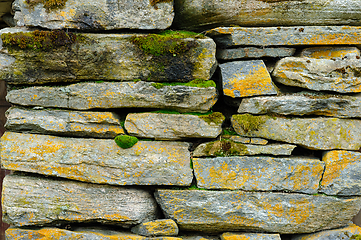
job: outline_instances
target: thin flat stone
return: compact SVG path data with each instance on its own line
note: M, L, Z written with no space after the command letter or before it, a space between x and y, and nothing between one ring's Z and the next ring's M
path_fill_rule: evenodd
M281 240L281 238L279 234L271 234L259 233L255 233L229 232L225 232L220 236L221 240Z
M177 224L171 219L159 219L149 222L144 222L132 228L131 231L142 236L148 236L152 237L157 236L177 236L179 230Z
M360 51L358 48L354 47L313 47L311 48L307 48L303 49L300 55L300 57L305 57L321 59L341 59L341 60L345 58L355 58L360 57Z
M287 57L292 56L295 52L295 48L274 48L270 47L264 48L249 47L245 47L247 48L227 49L218 49L216 55L217 59L226 60L232 60L246 58L252 58L273 57Z
M340 240L353 239L352 236L354 235L361 234L361 228L357 226L354 224L350 224L346 227L332 230L323 231L315 233L307 234L295 235L291 237L291 240Z

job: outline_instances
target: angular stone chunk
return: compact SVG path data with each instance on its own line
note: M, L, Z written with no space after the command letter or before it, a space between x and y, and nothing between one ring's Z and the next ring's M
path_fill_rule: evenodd
M113 138L118 135L124 133L119 120L112 112L91 112L75 111L53 110L48 109L46 110L31 110L12 107L7 112L7 121L5 125L6 130L47 134L71 136L99 138Z
M225 232L220 236L221 240L281 240L280 235L278 234L273 234L255 233L239 233L229 232Z
M193 163L195 176L197 180L197 187L209 189L229 189L234 190L238 189L252 191L287 191L313 194L317 192L324 168L324 163L315 158L285 157L281 158L267 157L228 157L206 158L194 158Z
M178 235L178 227L176 223L171 219L158 219L160 220L156 220L149 222L144 222L136 226L131 229L132 232L143 236L174 236Z
M310 58L286 57L277 62L277 63L272 74L275 81L286 85L300 87L312 90L321 91L333 91L343 93L356 93L361 92L361 60L355 59L334 60L330 59L318 59Z
M113 140L84 138L66 138L43 135L26 134L6 132L1 139L1 163L3 168L18 171L30 172L60 177L73 179L86 182L117 185L173 185L188 186L191 184L193 176L190 166L190 154L187 143L179 142L166 142L144 141L139 142L131 148L125 149L120 148Z
M165 86L158 89L152 83L142 82L114 82L92 83L83 83L75 84L63 87L33 87L17 90L9 91L7 97L7 101L14 104L25 106L37 106L76 109L76 110L126 108L150 108L173 109L182 112L207 112L216 103L218 96L216 88L212 87L204 88L183 86L179 85L175 86Z
M306 233L341 227L345 226L350 220L359 210L361 206L361 199L357 197L349 198L338 198L319 195L294 194L282 193L258 192L230 191L188 190L156 190L155 196L163 211L166 216L176 221L181 230L214 232L237 231L244 230L262 232L276 232L282 234Z
M223 89L223 93L227 96L234 97L245 97L257 95L273 95L277 94L277 90L273 83L269 73L263 61L261 60L252 60L250 61L241 61L224 63L219 65L221 70L222 83Z
M323 231L315 233L308 234L296 235L292 236L291 240L337 240L354 239L349 237L352 237L352 235L359 234L361 233L361 228L357 226L354 224L349 224L349 226L342 228L331 230Z
M9 175L4 179L3 198L3 220L8 223L16 227L35 225L40 226L47 224L51 225L61 221L65 221L77 223L86 222L93 222L117 225L127 227L138 224L145 221L156 219L157 215L157 205L150 193L146 191L138 189L95 184L90 184L66 180L54 180L50 178L45 178L13 175Z
M349 58L353 58L360 59L356 56L360 57L360 51L358 48L354 47L314 47L310 48L307 48L303 49L300 55L301 57L305 57L321 59L338 59Z
M326 94L317 94L305 92L300 92L302 93L274 96L264 96L249 98L244 98L238 108L238 113L264 114L273 113L284 115L317 115L341 118L361 118L361 97L357 96L350 96Z
M139 137L150 138L154 138L157 140L175 140L185 138L215 138L222 132L222 124L225 119L222 113L214 113L207 115L200 115L202 116L193 115L160 113L136 113L132 114L128 114L125 121L125 127L128 133Z
M361 195L361 181L360 177L361 173L361 153L357 152L337 150L338 151L329 151L325 153L322 159L326 165L322 180L320 184L320 191L328 195L341 195L346 196L357 195Z
M324 118L295 118L273 117L267 115L255 116L248 114L244 114L242 115L233 115L231 119L232 126L239 135L251 137L258 137L300 145L307 148L317 150L330 150L334 149L353 150L358 150L361 146L361 121L352 119Z
M251 58L272 57L287 57L292 56L295 52L296 48L275 48L269 47L265 48L245 47L247 48L227 49L221 49L217 50L217 54L216 55L217 59L226 60L231 60L243 58Z
M262 27L256 28L234 27L220 27L208 31L206 35L212 37L217 44L217 46L223 48L242 45L245 46L291 46L314 45L354 45L361 44L361 27L355 26L301 26L299 22L297 27ZM328 2L337 2L332 0ZM361 2L357 2L361 6ZM296 4L297 8L300 6Z

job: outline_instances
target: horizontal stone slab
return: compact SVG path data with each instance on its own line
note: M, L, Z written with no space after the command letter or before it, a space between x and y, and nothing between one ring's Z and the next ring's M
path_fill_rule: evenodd
M131 229L132 232L143 236L177 236L179 230L177 224L171 219L160 219L149 222L144 222L136 226Z
M127 227L138 224L144 221L149 221L157 218L157 205L150 192L138 189L94 184L83 183L74 181L15 175L9 175L4 178L2 198L3 221L15 227L53 225L62 221L72 223L93 222L116 225Z
M179 142L168 142L140 141L131 148L125 149L120 148L113 140L102 139L70 138L66 138L43 135L26 134L6 132L1 139L1 163L3 168L11 170L29 172L66 178L87 182L117 185L173 185L188 186L191 184L193 176L190 166L190 154L187 143Z
M319 150L330 150L334 149L353 150L358 150L361 146L361 135L360 131L361 127L361 121L353 119L323 118L295 118L273 117L266 115L256 116L249 114L243 114L241 115L233 115L231 119L232 126L237 133L242 136L255 137L259 137L299 145L310 149Z
M304 26L300 23L295 27L261 27L257 28L235 27L220 27L208 31L206 35L212 37L219 47L223 48L237 46L286 46L326 45L344 45L361 44L361 27L353 26ZM294 5L298 8L302 3ZM336 2L335 0L329 2Z
M206 158L193 158L193 163L194 173L197 180L197 187L209 189L227 189L234 190L238 189L250 191L286 191L313 194L317 193L319 185L324 169L324 163L315 158L287 157L278 158L270 157L247 157L228 157Z
M192 231L215 232L235 231L272 232L283 234L307 233L341 227L345 226L359 210L361 206L361 199L357 197L351 198L338 198L319 195L294 194L262 192L226 191L186 190L156 190L155 196L166 217L176 221L181 230Z
M124 131L120 124L119 118L111 112L91 112L75 111L53 110L49 109L43 110L34 110L12 107L6 112L7 120L5 126L6 129L12 131L46 134L53 135L57 135L98 138L113 138L120 134L124 134Z
M258 145L264 145L268 144L268 140L260 138L253 138L245 137L234 135L232 137L231 135L229 139L235 142L242 143L244 144L247 143Z
M182 112L207 112L216 103L218 96L217 91L215 87L194 87L178 85L172 86L166 85L160 88L155 87L155 83L141 82L114 82L92 83L82 83L61 87L34 87L9 91L7 95L7 101L13 104L25 106L36 106L73 109L78 110L99 109L128 108L150 108L173 109Z
M197 115L179 114L157 113L133 113L127 115L125 122L125 127L128 133L137 137L152 138L159 140L175 140L185 138L216 138L222 131L222 124L225 119L222 113L216 112L208 115Z
M225 232L220 236L221 240L281 240L281 238L279 234L274 234L256 233L246 233L238 232L240 233L234 232Z
M316 233L307 234L295 235L291 237L291 240L337 240L352 239L356 239L351 237L354 235L361 234L361 228L357 226L354 224L349 224L349 226L337 229L318 232Z
M270 47L264 48L249 47L245 47L247 48L225 49L218 49L216 55L217 59L226 60L232 60L244 58L252 58L273 57L287 57L292 56L295 52L295 48L274 48Z
M357 60L357 56L360 56L360 51L358 48L354 47L346 47L342 46L340 47L315 47L303 49L301 53L300 54L301 57L305 57L321 59L336 59L341 60L347 58L356 58Z

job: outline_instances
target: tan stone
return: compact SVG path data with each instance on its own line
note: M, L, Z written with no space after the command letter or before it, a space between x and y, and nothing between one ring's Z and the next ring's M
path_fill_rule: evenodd
M144 236L174 236L178 235L178 227L174 220L170 219L159 219L149 222L144 222L132 228L131 231L137 234Z
M300 55L300 57L306 57L320 59L336 59L351 58L355 58L360 57L360 51L358 48L354 47L315 47L311 48L307 48L303 49Z
M256 233L244 233L238 232L240 233L234 232L225 232L220 236L221 240L281 240L281 238L279 234L274 234Z

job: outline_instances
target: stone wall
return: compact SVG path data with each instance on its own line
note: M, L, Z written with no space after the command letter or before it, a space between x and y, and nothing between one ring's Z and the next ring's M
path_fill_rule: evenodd
M6 234L6 239L127 239L142 240L219 239L223 240L246 239L356 239L361 237L361 229L350 222L361 207L361 100L359 94L361 90L361 28L360 1L354 0L297 1L174 0L101 1L65 0L15 0L9 22L15 23L15 27L1 29L0 79L8 83L7 101L13 105L7 112L6 132L1 139L1 166L14 172L5 177L3 191L3 220L11 225Z

